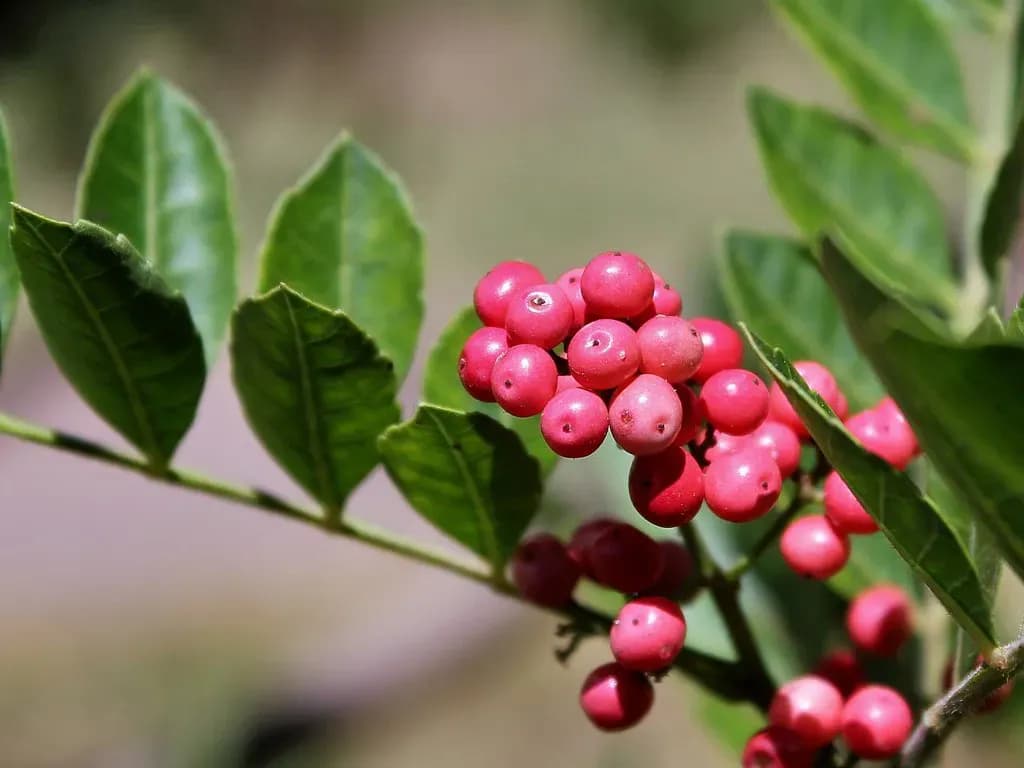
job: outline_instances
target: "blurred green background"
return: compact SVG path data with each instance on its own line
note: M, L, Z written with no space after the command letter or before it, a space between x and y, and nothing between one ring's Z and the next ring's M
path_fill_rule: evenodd
M247 291L270 206L341 129L349 128L404 177L426 232L429 262L423 348L402 397L407 410L415 404L424 353L488 265L503 259L529 258L553 275L608 247L635 250L682 290L687 315L718 310L711 260L717 235L728 224L786 230L763 180L744 117L744 88L755 81L844 108L828 75L752 0L486 0L94 1L41 0L0 6L0 96L11 122L20 201L54 217L70 218L76 174L93 124L107 99L143 63L191 93L220 127L234 161ZM0 454L0 765L18 768L117 766L627 766L732 766L739 762L703 725L704 703L672 676L658 687L658 705L643 726L616 738L593 732L575 707L578 684L608 650L591 640L565 669L554 662L554 620L458 581L290 524L30 447L3 441ZM293 495L299 493L263 454L243 423L223 361L213 373L195 428L178 456L182 464ZM118 440L80 403L54 369L23 306L5 367L0 407L114 444ZM554 476L550 505L573 518L621 510L626 466L614 450L590 462L563 463ZM352 511L412 535L439 540L376 474L350 501ZM1022 736L990 738L996 723L970 729L955 742L948 764L1020 765ZM949 164L919 156L951 209L960 204L962 180ZM982 88L988 80L983 40L966 32L959 41L970 83ZM1019 615L1020 591L1011 583L1003 594L1006 616ZM1020 707L1002 720L1020 723Z

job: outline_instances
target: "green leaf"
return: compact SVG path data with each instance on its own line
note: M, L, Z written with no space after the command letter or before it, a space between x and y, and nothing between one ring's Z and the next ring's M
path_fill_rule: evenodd
M925 5L917 0L896 0L880 3L875 0L775 0L774 4L833 71L865 113L877 124L900 138L938 150L964 160L970 160L976 149L977 140L971 128L960 69L955 53L940 23Z
M381 356L372 340L341 312L324 309L283 285L265 295L244 301L233 316L231 351L234 379L247 419L264 446L296 482L333 513L340 512L348 495L379 462L376 440L383 430L400 419L392 362Z
M845 328L838 308L807 247L793 239L733 230L726 237L718 272L723 292L733 316L747 323L760 335L774 339L796 359L815 360L829 367L836 376L854 410L874 404L883 394L871 368L857 349Z
M878 144L858 128L825 111L796 105L763 89L753 89L749 98L749 109L769 179L784 208L808 238L817 238L820 232L840 229L856 248L862 267L904 294L934 304L947 311L956 305L957 293L951 271L951 261L941 204L924 179L895 152Z
M955 23L973 26L984 33L993 33L1006 24L1005 4L1004 0L924 0L925 4L940 18L947 23Z
M0 110L0 359L9 336L16 307L20 281L10 239L3 234L8 232L11 225L11 204L14 199L14 185L13 172L9 147L9 135L5 118Z
M508 559L539 507L542 486L537 462L526 453L518 436L489 417L478 413L466 413L424 404L412 420L390 428L380 437L379 445L387 471L415 510L439 529L484 558L498 571Z
M990 277L998 277L1000 264L1007 255L1017 229L1022 204L1024 200L1024 118L1016 127L1012 143L1002 160L987 195L980 231L980 253L983 265Z
M518 434L528 452L537 459L545 476L551 472L557 464L558 456L551 451L541 435L538 417L524 419L511 416L495 404L477 401L469 395L461 384L457 371L458 360L466 338L482 326L473 307L467 307L456 314L442 333L429 355L426 363L423 382L423 397L426 402L457 410L483 413L495 419Z
M11 242L28 300L48 347L60 369L85 401L159 468L167 464L193 420L206 376L202 345L183 298L169 288L123 236L116 236L89 222L80 221L73 225L46 218L14 205Z
M238 246L233 212L230 173L219 138L211 123L184 94L155 75L143 71L113 98L92 138L80 182L77 204L78 216L96 223L113 232L124 234L170 285L184 295L203 342L208 367L216 358L236 296L236 263Z
M284 282L317 303L342 310L374 339L383 353L394 361L399 381L403 379L413 357L423 313L422 291L423 239L397 177L386 169L377 157L347 135L336 142L303 180L279 201L262 254L260 290L268 290Z
M745 329L752 347L786 395L831 465L840 472L853 492L878 523L882 531L903 558L922 578L955 619L980 642L990 647L994 644L991 610L976 568L955 532L939 514L933 504L922 495L907 475L894 469L881 459L865 451L818 396L811 392L780 349L773 348Z
M967 342L973 344L997 343L1005 341L1007 337L1006 329L996 309L990 306L972 331L967 335Z
M1024 576L1024 474L1020 470L1020 457L1024 455L1024 400L1021 396L1021 383L1024 379L1024 348L1008 344L968 345L939 337L898 301L886 295L864 275L829 241L822 251L822 270L836 295L856 343L873 364L883 384L900 405L912 425L927 456L971 511L993 531L1007 561L1019 575Z

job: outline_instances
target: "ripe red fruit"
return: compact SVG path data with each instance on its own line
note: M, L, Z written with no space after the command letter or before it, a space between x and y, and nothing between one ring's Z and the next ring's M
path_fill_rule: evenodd
M847 697L865 683L866 678L864 670L854 652L847 649L837 649L824 655L814 669L813 673L831 682L843 696Z
M570 556L566 546L551 533L538 533L526 538L518 545L512 560L512 580L521 596L533 603L550 607L562 607L570 601L581 574L580 568Z
M585 555L589 571L594 580L612 589L628 594L645 592L659 581L664 563L662 550L656 541L637 529L625 523L618 523L606 527L595 536Z
M558 378L556 388L556 394L560 393L568 389L579 388L582 386L570 375L559 375Z
M609 408L609 415L611 432L618 445L628 452L639 456L656 454L671 446L679 432L683 418L682 405L674 388L662 378L651 374L641 374L613 394Z
M686 384L680 384L675 387L676 392L679 397L683 411L683 417L679 432L674 443L679 446L684 446L696 438L701 431L705 420L703 406L698 397Z
M655 595L678 601L684 601L691 597L696 583L696 577L693 558L689 551L679 542L671 540L659 540L658 544L663 554L663 567L661 575L656 584L645 591L651 595Z
M654 272L654 282L653 305L654 313L658 315L665 315L678 316L682 313L683 303L680 294L658 274Z
M573 322L569 333L573 333L586 323L586 305L581 293L580 282L583 271L582 267L571 269L564 273L556 280L556 284L568 298L573 310Z
M609 420L608 409L601 397L589 390L573 387L555 395L542 410L540 425L542 436L553 452L565 458L581 458L589 455L598 449L608 432Z
M640 371L644 373L655 374L672 383L682 383L693 376L700 364L703 348L699 333L693 325L681 317L660 315L652 318L643 324L637 331L637 337L641 358Z
M506 261L498 264L485 274L478 282L474 291L474 306L481 321L487 326L504 328L508 306L520 290L529 286L546 282L543 275L533 264L522 261Z
M593 572L589 565L588 558L589 552L595 539L609 527L624 524L620 520L609 517L598 517L583 522L577 527L569 541L568 550L570 555L588 577L593 578Z
M825 514L837 529L848 534L870 534L879 530L878 524L867 512L839 474L833 470L827 477L824 484L824 504Z
M704 477L699 465L690 453L681 447L673 446L658 454L647 456L639 456L634 459L630 470L628 483L630 499L637 511L647 520L656 525L668 528L680 526L692 520L700 509L704 499L703 485Z
M814 675L806 675L792 680L778 689L771 703L768 716L770 725L783 728L793 733L801 744L809 749L820 748L834 739L840 732L842 721L843 699L836 687L826 680Z
M826 517L818 515L810 515L796 520L788 525L780 540L780 549L785 562L798 574L820 580L825 580L839 572L849 559L850 551L850 542L846 535L836 530Z
M510 344L534 344L545 349L550 349L561 343L569 333L573 322L573 308L568 297L556 284L539 284L522 289L510 302L507 309L505 326Z
M847 702L842 712L842 735L851 751L859 757L870 760L882 760L896 755L910 734L913 726L913 718L909 706L898 692L886 686L870 685L863 687L853 694Z
M764 449L768 451L778 466L783 479L789 477L798 469L801 456L801 444L798 436L791 428L779 422L766 420L747 437L748 443Z
M896 655L912 634L912 607L909 599L901 588L888 585L881 585L865 590L852 601L846 616L846 627L852 641L857 648L866 652L885 657Z
M815 392L836 412L839 408L842 395L834 375L825 367L815 361L795 361L794 367L804 379L810 389ZM806 428L778 384L773 384L771 388L770 401L770 419L784 423L790 427L802 439L809 437Z
M892 398L887 396L877 403L873 409L890 424L890 431L894 434L894 439L903 444L905 452L913 456L920 454L920 448L916 436L899 407Z
M732 454L720 457L710 463L705 470L704 486L706 503L715 515L730 522L747 522L762 516L773 507L781 491L782 480L778 467L767 452L759 449L745 449Z
M495 399L502 408L514 416L525 417L539 414L555 394L558 375L556 366L548 352L534 345L523 344L511 347L497 358L492 371L491 386Z
M640 362L640 353L635 331L624 323L617 320L603 319L587 323L572 338L567 351L568 363L573 376L584 387L595 390L614 389L629 380L638 370Z
M702 383L719 371L741 367L743 359L743 344L740 335L733 327L717 319L705 317L697 317L689 321L700 331L703 348L701 364L693 377L696 382Z
M613 662L601 666L591 672L584 681L580 694L580 704L588 719L599 729L605 731L622 731L638 723L652 708L654 697L654 689L649 679L643 673L627 670L619 664Z
M769 727L758 732L747 741L742 757L742 768L812 768L816 751L807 749L801 745L794 734L784 729L776 727Z
M757 375L744 369L727 369L718 372L705 381L701 389L700 398L703 405L705 416L709 423L717 429L733 435L745 435L752 432L763 423L768 413L769 397L769 390Z
M491 376L496 359L508 349L507 334L502 328L483 327L473 332L466 341L461 352L458 364L459 377L466 391L477 400L488 402L494 401L491 385Z
M615 659L625 668L637 671L654 672L668 667L682 649L686 634L686 622L681 609L673 602L662 597L650 596L633 599L620 610L610 630L610 646Z
M627 252L609 251L597 255L586 266L580 279L582 295L592 316L602 318L629 318L642 313L654 297L654 276L648 265L636 255Z
M901 423L893 417L873 409L869 409L850 416L845 422L845 426L867 451L878 456L898 469L904 470L915 454L916 441L905 422Z

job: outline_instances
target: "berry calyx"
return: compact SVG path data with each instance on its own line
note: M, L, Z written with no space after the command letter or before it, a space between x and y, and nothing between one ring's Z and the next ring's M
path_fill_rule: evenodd
M558 376L556 365L546 350L534 345L524 344L511 347L497 358L492 371L491 386L495 399L503 409L514 416L525 417L538 415L555 394Z
M636 598L623 606L613 623L610 632L610 646L615 659L625 668L638 671L651 672L663 669L670 665L683 647L686 634L686 622L681 610L673 601L660 597L652 596Z
M512 559L512 580L520 594L527 600L536 604L556 608L566 605L570 600L581 575L580 568L570 556L567 547L558 539L550 533L538 533L524 539L518 546Z
M652 708L654 697L654 689L649 679L642 673L629 670L615 662L600 666L591 672L584 681L580 694L580 704L588 719L600 730L612 732L624 730L638 723Z
M494 402L491 384L491 376L495 363L499 356L508 349L507 334L503 329L485 326L474 331L466 341L460 354L458 368L460 380L467 392L476 399L485 402Z
M878 524L867 512L839 474L833 470L827 477L824 484L824 497L823 502L826 515L837 529L848 534L870 534L879 530Z
M896 755L912 731L913 723L911 710L901 695L891 688L879 685L868 685L855 692L844 705L842 716L842 735L851 751L859 757L870 760L882 760Z
M586 323L586 304L582 296L580 281L583 271L583 267L577 267L569 270L561 275L556 281L556 285L561 289L568 299L573 311L573 322L569 333L574 333Z
M585 267L580 279L582 295L588 310L596 318L628 318L641 314L652 300L655 286L653 273L644 261L632 253L617 251L610 251L596 255Z
M773 507L781 491L782 479L777 465L766 451L758 449L743 449L733 454L722 456L711 462L705 470L704 487L706 503L713 513L725 520L738 523L751 521L763 515Z
M553 396L541 413L540 429L544 440L554 453L564 458L580 458L590 455L598 449L608 432L609 420L608 408L601 397L590 391L575 386Z
M699 510L704 500L704 476L697 462L687 450L674 445L663 452L648 456L639 456L634 459L630 470L628 482L630 499L641 516L655 525L668 528L677 527L691 521Z
M814 669L813 673L832 683L839 691L842 696L847 697L865 683L866 678L864 670L855 653L847 649L837 649L824 655Z
M703 347L698 330L683 318L675 316L658 315L645 322L637 331L637 339L641 358L640 371L644 373L655 374L674 384L684 382L693 376L699 366L703 352Z
M818 515L810 515L796 520L789 524L780 539L780 550L785 561L797 574L824 581L839 572L849 559L850 551L850 542L846 535L838 531L826 517Z
M662 550L656 541L639 530L625 523L618 523L606 527L597 534L586 551L585 558L591 577L597 582L617 591L629 594L643 593L659 581L664 563Z
M835 377L826 367L817 362L804 360L792 364L811 390L819 395L834 411L838 410L842 395ZM775 383L771 386L770 401L770 418L787 425L802 439L806 439L809 435L806 428L779 385Z
M534 344L545 349L550 349L561 343L569 333L574 319L573 308L570 301L561 288L553 284L537 284L521 290L510 302L507 309L505 327L511 345L524 344Z
M910 600L901 588L889 585L880 585L863 591L851 603L846 616L846 627L852 641L858 649L878 656L889 657L896 655L912 635L912 610Z
M629 380L638 370L640 363L640 352L635 331L622 321L608 319L601 319L586 324L572 337L567 352L568 364L574 378L584 387L594 390L614 389Z
M674 388L661 377L650 374L641 374L613 394L608 410L611 433L618 445L628 452L638 456L651 455L665 450L676 440L683 418L682 405Z
M819 748L831 741L839 734L842 723L843 699L836 687L823 678L813 675L807 675L790 680L777 691L771 703L768 718L770 724L793 733L801 744L808 749Z
M537 267L525 261L506 261L498 264L485 274L478 282L474 290L474 306L481 321L487 326L504 328L508 306L515 296L523 289L529 286L544 283L546 279Z
M747 435L763 423L768 413L769 399L769 390L757 375L744 369L726 369L716 373L705 381L701 389L700 397L707 421L718 430L734 435Z
M700 333L703 349L701 364L693 377L696 382L702 383L719 371L741 367L743 359L743 342L738 332L730 325L714 318L698 317L690 320Z
M769 727L758 732L748 740L742 755L742 768L812 768L815 750L809 750L802 745L794 734L784 729L776 727Z

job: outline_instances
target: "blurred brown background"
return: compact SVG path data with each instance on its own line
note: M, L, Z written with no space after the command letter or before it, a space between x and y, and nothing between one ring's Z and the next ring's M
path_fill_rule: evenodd
M37 2L3 4L0 14L0 96L11 123L20 200L56 218L71 216L75 178L93 124L110 95L144 62L194 95L222 130L233 157L242 234L243 290L249 290L265 218L279 192L298 178L338 131L349 127L404 177L428 236L426 350L487 265L506 258L531 258L553 275L604 248L634 249L682 289L688 315L717 308L710 262L716 235L728 222L776 229L786 226L764 183L743 114L743 88L755 81L842 106L838 88L755 0L476 0L253 0ZM592 640L566 669L553 661L553 619L494 597L477 586L248 510L159 486L118 471L2 439L0 453L0 766L190 766L712 766L738 763L699 725L692 689L671 678L658 688L659 705L642 727L619 737L602 736L587 726L574 701L581 678L607 651ZM298 490L273 466L244 424L223 360L211 376L195 427L178 454L179 464L300 497ZM114 444L117 440L62 383L23 306L5 365L0 408ZM577 517L603 512L622 498L622 459L607 450L599 460L560 466L550 496ZM352 513L437 542L382 478L375 474L350 501ZM967 738L959 747L991 766L1020 764L1006 749ZM961 45L974 83L986 81L983 41L967 35ZM952 206L958 202L960 177L930 157L926 166ZM407 413L418 399L419 365L403 389Z

